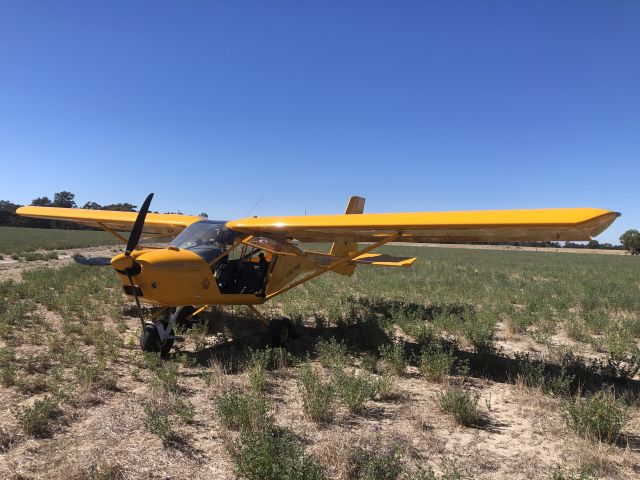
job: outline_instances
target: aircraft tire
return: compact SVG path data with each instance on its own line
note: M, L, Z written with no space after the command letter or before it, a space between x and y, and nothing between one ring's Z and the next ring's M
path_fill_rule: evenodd
M139 341L141 350L145 352L160 352L160 339L156 327L152 324L147 323L144 328L140 335Z
M147 322L143 331L140 336L140 346L142 351L147 352L160 352L163 356L168 354L174 343L173 339L168 340L162 345L156 326ZM173 336L173 328L171 333Z
M270 347L280 347L285 346L287 342L293 335L293 324L287 319L284 318L272 320L267 327L267 342Z
M193 327L194 323L187 320L187 317L195 312L195 307L191 306L183 306L177 308L174 314L173 323L176 327L179 327L185 329L189 329Z

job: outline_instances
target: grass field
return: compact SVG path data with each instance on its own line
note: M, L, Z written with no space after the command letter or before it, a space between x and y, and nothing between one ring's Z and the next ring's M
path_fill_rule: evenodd
M40 249L49 250L90 247L104 245L110 245L120 243L116 238L105 232L100 231L78 230L42 229L34 228L6 227L0 227L0 254L11 254L15 253L19 254Z
M138 323L110 269L73 265L24 271L21 282L0 282L0 478L120 479L124 478L373 479L539 478L544 479L633 478L640 470L639 342L640 336L640 258L561 253L509 252L412 247L387 247L385 252L419 257L411 269L360 268L351 279L330 274L291 291L264 309L271 317L286 315L298 324L299 334L284 350L265 349L261 342L262 327L240 307L206 313L203 324L185 333L188 339L166 360L137 351Z

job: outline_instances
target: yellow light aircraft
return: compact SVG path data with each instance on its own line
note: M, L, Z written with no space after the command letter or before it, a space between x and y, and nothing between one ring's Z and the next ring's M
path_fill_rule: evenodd
M417 258L399 257L370 252L383 245L395 242L447 242L451 243L541 241L587 241L607 228L620 213L591 208L363 214L365 198L352 196L343 215L256 217L224 222L188 215L147 213L154 194L149 194L139 212L127 212L27 206L18 209L17 214L28 217L70 221L103 229L126 243L126 251L109 260L122 283L125 294L136 302L142 326L140 345L143 350L168 353L177 337L173 333L173 325L189 323L194 315L212 305L247 305L267 326L268 341L273 344L283 343L290 334L291 324L285 318L268 322L255 307L326 272L350 276L358 265L409 267ZM334 242L328 254L301 249L298 242ZM141 247L139 241L168 236L174 238L167 248ZM140 301L162 307L149 321L145 321ZM130 232L128 239L118 232ZM173 312L161 318L169 309Z

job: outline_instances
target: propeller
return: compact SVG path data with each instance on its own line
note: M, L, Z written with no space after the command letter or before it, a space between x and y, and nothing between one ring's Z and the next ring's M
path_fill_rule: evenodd
M129 237L124 255L127 257L131 257L131 253L138 245L143 229L145 220L154 194L150 193L142 204ZM135 300L143 331L144 333L145 324L144 317L138 296L137 291L132 278L133 275L137 275L141 270L140 264L132 258L131 267L124 269L131 285L133 294Z
M141 207L133 227L130 234L125 252L125 256L130 256L131 252L136 248L139 242L142 232L144 225L145 220L149 209L150 204L154 195L153 193L150 193L145 200Z

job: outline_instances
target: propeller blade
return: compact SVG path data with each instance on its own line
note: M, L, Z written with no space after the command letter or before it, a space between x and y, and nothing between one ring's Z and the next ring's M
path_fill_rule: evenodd
M72 257L75 262L83 265L92 266L109 266L111 259L108 257L85 257L79 254L77 254Z
M150 193L145 200L139 212L133 227L130 234L125 252L125 256L130 256L131 252L136 248L139 242L142 232L144 225L145 219L151 202L154 194Z

